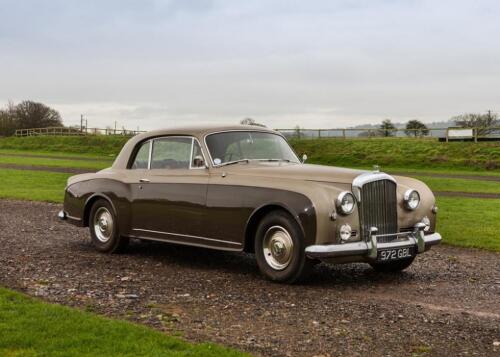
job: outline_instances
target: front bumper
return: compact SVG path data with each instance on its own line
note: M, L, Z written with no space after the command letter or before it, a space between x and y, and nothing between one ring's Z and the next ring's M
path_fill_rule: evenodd
M354 258L359 257L363 260L376 261L379 250L395 248L416 247L416 253L422 253L434 245L439 244L442 238L440 234L436 233L425 235L422 229L419 226L414 232L407 232L385 235L377 235L375 229L370 236L370 241L365 241L339 244L323 245L313 245L306 247L305 252L309 258L323 259L332 258ZM386 243L378 242L379 238L393 236L394 240Z

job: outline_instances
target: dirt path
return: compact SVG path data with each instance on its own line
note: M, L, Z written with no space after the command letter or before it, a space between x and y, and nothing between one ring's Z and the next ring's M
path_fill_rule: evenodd
M59 205L41 203L0 200L0 285L16 289L44 299L146 324L170 332L177 331L191 341L214 341L260 355L298 355L395 356L428 353L425 355L498 355L500 349L493 344L500 339L500 254L482 251L441 246L418 258L408 271L399 275L377 274L366 265L354 264L340 266L318 265L309 283L301 286L289 286L270 283L260 277L253 256L182 247L158 243L134 242L126 254L110 256L98 253L90 246L86 229L77 228L56 220Z

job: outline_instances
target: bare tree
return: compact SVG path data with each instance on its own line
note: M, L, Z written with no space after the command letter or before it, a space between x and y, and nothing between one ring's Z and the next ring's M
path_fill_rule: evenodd
M18 129L37 128L56 126L58 127L63 126L60 114L55 110L41 103L27 100L16 105L13 109Z
M465 128L477 128L477 136L484 136L489 134L495 131L492 127L499 125L498 114L490 111L484 114L469 113L457 116L452 118L455 122L456 125Z
M392 123L390 119L385 119L381 124L378 131L380 135L386 137L390 137L395 135L395 130L396 128Z
M418 120L414 119L409 121L406 126L405 133L408 136L420 137L429 135L429 130L425 124Z
M257 122L253 119L251 118L246 118L242 120L241 119L240 124L245 125L251 125L263 127L267 127L265 125Z

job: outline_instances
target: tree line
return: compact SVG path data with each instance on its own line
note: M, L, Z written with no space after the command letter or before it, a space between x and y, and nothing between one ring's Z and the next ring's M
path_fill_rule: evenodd
M26 100L16 104L9 102L6 107L7 108L0 109L0 136L9 136L14 134L17 129L41 128L50 127L63 127L62 118L58 112L42 103Z
M469 113L453 117L452 119L457 127L466 128L477 128L477 136L484 136L499 130L493 128L499 125L498 114L490 111L484 114L478 113ZM429 135L430 131L426 125L417 119L407 121L404 131L407 136L412 137L421 137ZM397 129L390 119L385 119L380 125L378 130L373 135L383 136L386 137L395 136Z

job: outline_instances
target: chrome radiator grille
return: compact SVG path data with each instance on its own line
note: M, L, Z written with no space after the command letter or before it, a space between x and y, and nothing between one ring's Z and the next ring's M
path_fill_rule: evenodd
M370 228L375 226L378 230L378 234L388 234L398 232L397 227L397 208L396 185L392 180L379 180L364 184L361 188L361 201L359 205L360 224L362 235L365 240L369 240Z

